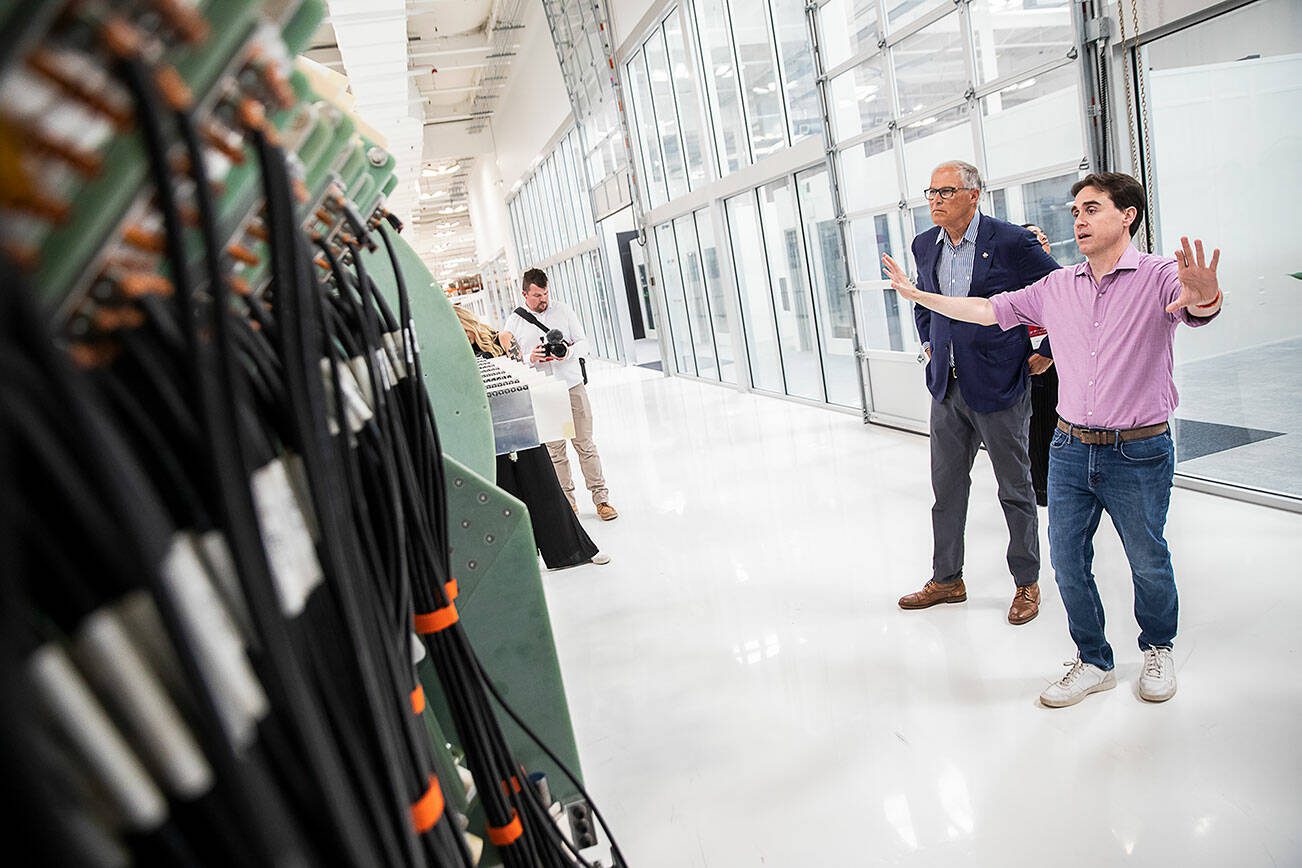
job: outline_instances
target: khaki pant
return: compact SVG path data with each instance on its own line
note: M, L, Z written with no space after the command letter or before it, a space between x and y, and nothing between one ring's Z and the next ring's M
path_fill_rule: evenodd
M580 467L587 487L591 493L594 504L606 503L609 499L598 452L592 438L592 411L585 385L579 384L569 389L569 395L575 431L575 435L572 441L579 456ZM574 486L565 440L551 441L546 444L559 481L567 499L574 506Z

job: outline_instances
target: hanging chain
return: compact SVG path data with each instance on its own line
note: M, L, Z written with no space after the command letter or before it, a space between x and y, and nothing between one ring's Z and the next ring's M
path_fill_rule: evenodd
M1133 171L1138 169L1139 165L1138 144L1135 126L1135 110L1132 92L1132 69L1129 59L1128 38L1124 10L1121 6L1122 0L1118 0L1118 18L1121 38L1122 56L1122 67L1126 105L1126 116L1129 142L1132 160L1131 166Z
M1140 173L1146 190L1153 185L1151 154L1151 139L1143 71L1134 69L1139 60L1138 39L1141 31L1138 4L1138 0L1118 0L1118 19L1121 37L1123 72L1127 111L1127 126L1132 162L1132 171ZM1129 3L1135 43L1133 63L1127 35L1125 5ZM1152 251L1154 244L1150 206L1144 220L1144 227L1148 250ZM1140 129L1136 131L1136 114L1140 115ZM1132 90L1132 76L1137 78ZM1140 155L1142 149L1142 164Z
M1146 190L1152 190L1156 182L1152 173L1150 123L1149 119L1150 111L1147 101L1144 82L1146 76L1140 63L1141 59L1139 48L1140 22L1138 0L1130 0L1134 33L1136 42L1134 57L1136 71L1138 98L1138 107L1140 119L1140 145L1143 157L1143 177ZM1144 226L1149 252L1155 248L1152 228L1152 204L1150 200L1148 212L1145 217Z

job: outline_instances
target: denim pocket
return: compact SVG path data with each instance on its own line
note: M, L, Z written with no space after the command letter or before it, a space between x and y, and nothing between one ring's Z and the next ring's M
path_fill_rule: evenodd
M1052 436L1050 447L1054 449L1061 448L1066 445L1071 440L1070 435L1060 429L1055 429Z
M1173 451L1173 444L1169 431L1152 437L1131 441L1123 441L1118 444L1118 450L1123 458L1130 462L1141 463L1155 462L1170 457Z

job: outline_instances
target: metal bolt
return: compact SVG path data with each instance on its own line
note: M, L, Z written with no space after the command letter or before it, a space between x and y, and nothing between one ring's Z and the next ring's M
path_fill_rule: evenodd
M377 146L372 146L367 152L367 157L370 163L377 168L385 166L388 162L389 158L389 154L383 149Z

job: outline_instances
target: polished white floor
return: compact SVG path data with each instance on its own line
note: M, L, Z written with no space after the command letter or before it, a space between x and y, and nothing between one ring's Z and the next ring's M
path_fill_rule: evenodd
M1166 705L1145 705L1135 694L1138 661L1129 577L1118 539L1109 526L1098 533L1096 567L1118 661L1119 688L1064 710L1041 709L1035 698L1074 653L1045 553L1040 618L1020 628L1004 620L1013 585L1002 562L1006 534L985 455L978 458L968 536L968 603L905 613L894 602L927 577L930 553L927 439L862 423L854 416L632 369L599 366L590 387L598 442L619 520L601 524L585 501L582 520L613 563L543 574L586 780L634 867L682 866L1254 866L1302 864L1302 637L1302 517L1176 489L1168 529L1182 595L1182 628L1176 647L1180 693Z

